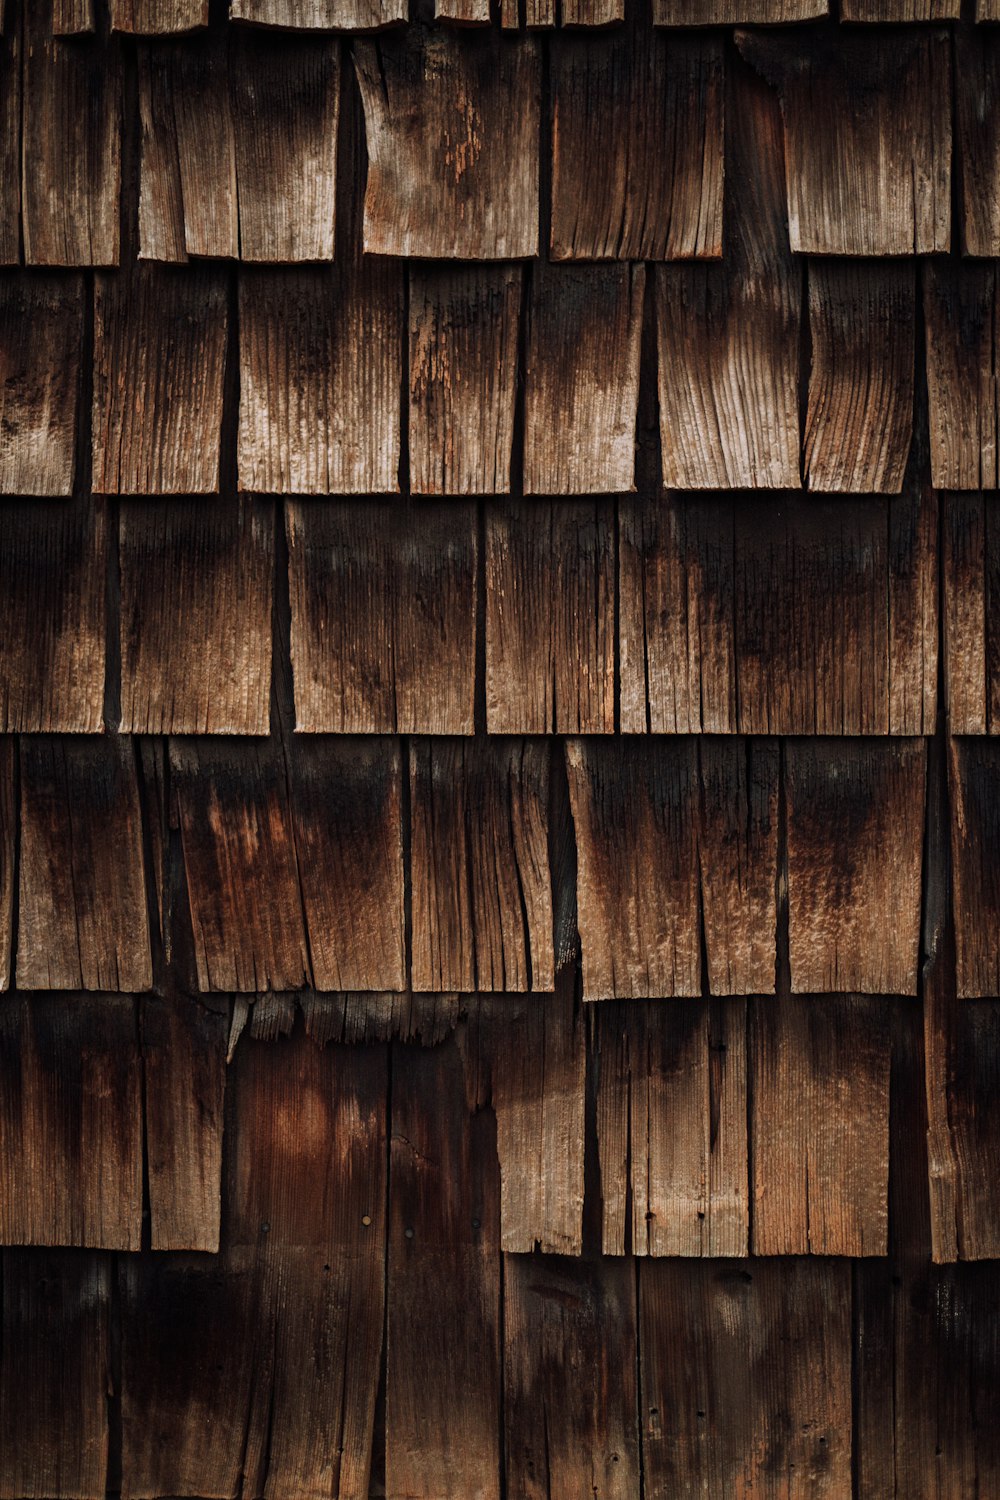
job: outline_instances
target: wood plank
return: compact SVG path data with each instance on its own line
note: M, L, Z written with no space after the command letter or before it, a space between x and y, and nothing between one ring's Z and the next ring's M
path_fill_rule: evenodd
M552 991L554 983L553 893L548 851L550 758L547 743L504 739L448 740L414 740L410 749L412 927L412 980L415 991Z
M892 23L943 22L960 19L960 0L846 0L840 13L844 21L868 23Z
M0 507L0 729L4 732L72 732L94 734L102 728L105 668L105 591L107 523L105 503L88 498L73 501L43 502L5 499Z
M470 1099L458 1047L453 1042L439 1048L393 1048L390 1172L385 1495L388 1500L435 1500L455 1494L471 1500L500 1500L501 1334L499 1228L499 1182L494 1124L490 1112L475 1109L475 1093Z
M808 268L811 358L804 446L805 469L810 490L898 494L902 488L913 428L916 285L916 262L890 266L815 260Z
M226 1040L228 1028L228 1006L176 996L146 996L140 1010L151 1249L218 1252L220 1239L223 1115L226 1075Z
M691 1500L698 1495L745 1495L766 1500L840 1500L851 1492L851 1267L845 1260L796 1260L695 1263L665 1260L640 1264L639 1295L644 1472L648 1493Z
M11 996L0 1002L0 1053L3 1057L0 1097L0 1243L12 1245L76 1246L133 1251L140 1249L143 1205L143 1138L140 1059L132 998L106 995L97 997Z
M802 998L782 992L777 997L750 1001L751 1174L754 1185L752 1248L755 1255L883 1256L888 1250L890 1028L886 998L843 995Z
M1000 459L998 455L998 404L1000 393L994 364L997 291L995 263L970 264L955 262L923 266L923 279L932 481L937 488L960 490L995 489L1000 487Z
M311 30L371 30L408 20L408 0L230 0L230 15L233 20L244 20L258 25Z
M791 980L793 993L917 994L920 937L921 883L926 754L924 741L796 740L785 746L788 831L788 880Z
M138 789L133 745L129 739L25 737L20 746L20 807L21 817L17 986L26 990L143 991L153 985Z
M1000 102L1000 50L991 29L957 27L955 38L956 76L961 79L961 87L956 90L956 150L959 199L957 214L963 254L971 256L995 256L1000 254L1000 130L996 122L997 107Z
M700 891L708 986L712 995L774 994L776 966L776 886L778 871L779 748L776 742L732 738L700 740L697 746L701 787L699 841Z
M723 108L723 49L719 38L666 37L635 18L604 36L561 34L552 39L550 50L553 97L552 199L550 247L552 260L652 260L718 257L722 254ZM624 7L584 3L562 8L562 25L602 25L621 18Z
M32 165L22 175L23 244L25 264L41 266L116 266L119 260L120 144L122 107L122 62L117 40L66 41L52 34L53 6L44 2L24 5L23 161Z
M109 0L112 30L139 35L162 35L199 29L209 25L209 0Z
M523 274L519 266L462 267L429 265L409 268L409 429L410 483L413 494L505 494L509 492Z
M21 60L22 29L11 5L5 18L4 7L0 3L0 266L17 266L21 258L21 126L23 83Z
M401 991L406 984L401 745L392 738L297 738L288 749L288 762L295 851L314 987L322 991Z
M388 260L346 258L325 269L243 270L240 274L240 401L238 453L239 488L257 493L302 494L386 494L398 491L403 323L402 267Z
M16 742L13 736L3 735L0 739L0 992L5 991L11 983L14 922L14 899L18 813L17 809L18 801L16 777Z
M820 19L828 14L828 0L653 0L653 20L655 25L673 27L719 25L764 25Z
M795 253L876 256L928 254L950 249L951 67L950 38L946 29L918 29L893 35L836 29L832 25L804 34L737 33L739 51L781 93L785 136L790 244ZM836 119L841 127L834 131L816 131L816 119Z
M6 1500L99 1500L107 1489L109 1432L111 1256L67 1251L35 1250L4 1252L0 1258L2 1336L0 1350L0 1494Z
M288 502L285 510L291 603L291 646L297 730L363 733L472 734L474 726L478 543L475 505L460 502L340 501L325 498Z
M523 500L486 502L486 713L488 733L563 734L613 733L614 727L614 543L615 521L613 501L581 500L562 502Z
M221 268L172 268L141 264L116 275L99 275L96 282L93 423L93 488L98 494L211 494L218 490L221 426L228 323L226 277ZM136 390L145 393L143 402L135 401Z
M789 250L781 111L777 98L751 69L733 59L727 65L727 158L726 254L722 265L657 267L656 302L661 447L664 485L679 489L728 488L799 488L800 480L798 388L799 380L802 273Z
M525 392L524 493L545 495L618 493L634 487L640 348L645 278L644 266L553 266L539 260L532 268L528 311Z
M95 31L94 0L53 0L52 25L53 36L86 34Z
M198 988L202 990L247 992L296 989L307 983L311 972L285 764L276 742L209 738L170 741L170 776L180 834Z
M511 1257L504 1264L504 1359L507 1492L532 1500L549 1500L550 1496L600 1496L602 1500L632 1500L640 1491L635 1273L632 1262Z
M1000 529L994 523L994 503L980 493L946 495L943 505L942 550L944 621L945 677L949 726L953 734L983 734L1000 732L1000 662L993 644L1000 627L994 627L995 599L999 602L997 569Z
M645 1256L746 1256L748 1247L749 1196L747 1123L748 1109L745 1000L608 1003L595 1008L594 1064L598 1075L597 1138L602 1214L602 1250L607 1257L629 1253Z
M569 739L565 750L578 862L577 892L585 1000L700 995L701 989L699 890L697 855L698 775L694 741Z
M376 254L464 260L508 260L536 255L538 246L541 56L534 39L503 36L499 31L412 27L387 37L354 43L353 56L364 107L369 163L364 212L364 250Z
M626 19L626 14L624 0L567 0L561 9L560 19L562 27L600 27L609 26Z
M0 274L0 495L69 496L73 487L83 322L83 279L78 275L26 275L16 272Z
M951 849L953 869L953 912L955 925L957 990L959 999L1000 996L1000 877L996 851L1000 848L1000 808L996 793L1000 762L996 741L971 738L949 739L949 789L951 809Z
M274 561L274 515L271 503L240 497L208 500L122 501L119 528L122 731L149 734L217 734L262 735L268 732L271 677L271 626Z

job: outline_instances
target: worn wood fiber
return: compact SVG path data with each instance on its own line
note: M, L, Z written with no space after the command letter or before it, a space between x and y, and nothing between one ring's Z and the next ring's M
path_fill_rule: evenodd
M944 22L959 19L961 9L960 0L844 0L840 11L841 19L848 22L883 23Z
M992 29L961 27L955 31L956 68L960 86L956 88L956 159L959 193L958 220L963 254L973 256L995 256L1000 254L1000 128L997 123L997 111L1000 104L1000 48Z
M122 122L122 62L116 39L66 40L52 33L55 0L34 0L23 7L24 59L22 134L22 221L24 260L30 266L116 266L119 259L120 142Z
M461 267L428 265L409 268L409 426L410 484L414 495L504 494L509 492L523 274L518 266Z
M548 849L550 756L547 742L496 738L469 740L416 740L410 746L412 930L412 978L415 991L551 991L554 986L553 898Z
M232 18L266 26L311 30L371 30L407 20L408 11L407 0L230 0L230 14Z
M691 1500L700 1495L746 1495L761 1500L840 1500L851 1491L851 1267L845 1260L803 1260L689 1263L670 1259L640 1264L639 1295L644 1472L647 1493Z
M901 491L911 442L913 418L916 291L915 262L886 266L854 262L820 260L808 264L808 297L812 356L804 444L804 464L810 490L897 494Z
M391 36L354 44L353 55L364 106L369 160L364 215L364 249L369 253L460 260L509 260L538 253L539 151L541 56L534 39L505 37L497 30L430 29L418 24Z
M16 739L12 736L3 735L0 739L0 993L9 987L12 975L11 965L13 946L15 870L15 852L17 840L18 804L16 777Z
M893 34L830 27L770 36L761 31L737 33L739 50L781 93L785 134L790 242L793 251L809 254L890 256L939 253L950 249L951 105L950 36L945 29L916 28ZM837 120L837 129L817 129L817 120Z
M210 494L218 490L220 445L227 335L227 294L225 274L219 268L171 268L137 264L117 274L98 275L95 292L93 431L93 488L98 494Z
M144 501L122 501L119 531L122 731L151 734L219 733L261 735L268 732L271 673L271 621L274 556L274 518L271 504L242 497L234 499Z
M748 1184L746 1002L742 1000L696 1000L606 1003L594 1008L594 1063L597 1073L597 1134L602 1213L602 1247L605 1255L746 1256L748 1245L749 1191Z
M709 990L713 994L773 994L775 986L776 946L776 883L778 867L779 748L775 742L730 737L723 739L700 739L697 744L700 784L699 865L701 909Z
M104 502L91 499L40 502L4 499L0 505L0 729L4 732L57 732L98 733L102 723L105 670L105 589L107 522Z
M20 816L19 921L17 939L17 986L26 990L142 991L153 984L136 764L132 740L113 737L88 738L23 737L20 746Z
M158 35L195 30L207 26L209 18L209 0L110 0L111 23L114 30L140 35Z
M826 15L829 9L827 0L653 0L653 24L672 27L714 25L764 25L817 19Z
M800 994L833 992L912 995L917 993L925 787L926 747L923 740L872 741L800 739L786 745L789 931L792 991Z
M564 502L532 499L486 502L486 724L490 733L565 734L613 733L614 727L614 507L612 501L576 499Z
M109 1433L111 1256L96 1253L33 1250L7 1250L0 1257L0 1494L4 1500L100 1500L107 1490Z
M645 272L644 266L554 266L541 261L532 266L528 313L525 388L524 492L531 495L600 494L632 490L634 483L637 404Z
M13 272L0 275L0 495L69 496L73 487L83 319L83 279L78 275L35 275Z
M603 36L561 34L552 39L550 50L553 95L551 253L553 260L652 260L718 257L722 252L723 135L723 51L720 39L665 36L636 20Z
M943 501L942 556L944 615L945 677L949 726L953 734L991 734L1000 732L1000 662L997 658L1000 622L995 623L996 608L1000 601L1000 528L997 524L994 500L979 493L949 494Z
M678 489L751 487L794 489L800 485L798 388L802 274L789 249L785 203L784 150L780 105L771 90L747 67L732 59L727 69L726 128L728 169L726 189L725 255L720 265L657 267L656 306L661 447L664 485Z
M472 734L474 726L478 538L475 506L463 502L341 501L323 498L288 502L285 510L291 603L291 646L297 730L345 733Z
M240 271L240 396L238 458L240 489L258 493L301 494L386 494L399 489L400 390L403 340L403 269L394 261L346 256L327 269L249 270Z
M58 996L6 997L0 1005L0 1244L70 1246L133 1251L140 1249L143 1199L143 1159L141 1071L133 1001L129 996Z
M996 367L997 280L995 262L967 263L950 261L924 265L923 280L932 483L938 488L960 490L995 489L1000 485L1000 459L998 455L998 416L1000 397Z
M0 2L0 266L16 266L21 259L21 195L22 29L12 10L5 19L4 6Z
M949 783L957 987L959 999L1000 996L1000 866L996 857L1000 842L1000 800L997 796L1000 756L995 741L972 738L957 738L949 740Z
M632 1261L575 1260L517 1256L504 1260L504 1359L506 1462L508 1492L529 1500L549 1500L550 1496L595 1495L604 1500L632 1500L640 1491L635 1273Z

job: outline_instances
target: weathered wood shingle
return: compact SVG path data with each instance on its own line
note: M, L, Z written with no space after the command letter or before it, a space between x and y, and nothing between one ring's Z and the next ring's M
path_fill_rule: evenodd
M0 495L68 496L73 489L84 310L84 285L80 275L26 275L16 272L0 274Z
M951 260L928 263L922 267L924 302L932 482L939 488L961 490L995 489L1000 487L1000 436L997 429L1000 394L996 370L997 270L994 261L963 263Z

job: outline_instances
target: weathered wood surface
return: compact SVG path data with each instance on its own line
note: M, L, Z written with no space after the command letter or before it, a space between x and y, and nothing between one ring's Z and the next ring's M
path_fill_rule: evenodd
M840 1500L851 1491L851 1269L847 1260L644 1262L639 1269L639 1296L644 1474L647 1493L680 1497L744 1495L773 1500L809 1495L814 1500Z
M529 495L602 494L632 490L634 484L636 427L645 271L643 266L555 266L539 261L532 266L528 311L525 371L524 493Z
M118 31L140 35L159 35L196 30L208 25L209 17L209 0L110 0L110 12L112 28Z
M893 35L828 28L770 36L763 32L738 32L739 51L781 92L785 135L790 240L793 251L811 254L889 256L947 252L951 236L951 94L950 39L947 30L919 28ZM818 119L837 120L836 130L817 130Z
M407 20L408 10L406 0L230 0L230 14L234 20L241 20L265 26L312 30L370 30Z
M82 276L26 275L14 272L0 275L0 496L69 496L73 488L82 341L84 290Z
M98 275L95 293L93 432L93 489L100 494L213 494L218 488L228 313L225 275L219 268L171 268L139 264L118 273ZM136 401L136 391L143 391L144 400Z
M951 847L953 874L953 909L955 926L957 991L959 999L1000 996L1000 865L996 856L1000 843L1000 799L997 795L1000 758L995 740L957 738L949 740L949 780Z
M998 445L998 414L1000 399L996 369L996 321L997 287L995 262L965 263L950 261L924 265L923 279L932 482L937 488L959 490L997 489L1000 484L1000 449Z
M560 34L550 44L553 97L551 255L554 260L653 260L719 257L722 252L723 140L723 48L718 38L669 37L651 31L637 19L602 36ZM572 24L564 6L563 25Z
M4 498L0 507L0 728L4 733L62 732L96 734L101 728L104 702L107 520L104 502L87 498L39 503Z
M1000 533L994 500L979 493L947 495L943 502L942 552L945 665L945 682L949 728L954 735L1000 733L1000 623L995 617L1000 598Z
M131 740L107 737L82 739L24 736L20 746L20 826L19 911L16 976L18 988L29 990L143 991L152 986L152 966L135 755Z
M844 0L840 13L842 20L850 22L881 23L944 22L959 19L961 9L960 0Z
M12 1245L74 1246L131 1251L140 1249L143 1201L143 1138L140 1061L133 999L123 996L41 996L4 998L0 1009L0 1244Z
M663 484L674 489L709 489L743 487L796 489L800 485L799 382L802 273L789 249L781 110L776 96L750 68L731 58L727 64L726 119L726 206L724 255L721 265L657 267L656 306Z
M289 502L285 508L291 604L291 649L297 730L345 733L471 734L474 729L478 536L475 506L463 502L341 501L323 498Z
M4 6L0 2L0 266L16 266L21 258L21 154L22 71L21 67L22 33L11 6L11 15L5 19Z
M916 263L886 266L823 260L810 263L807 272L811 349L811 361L804 443L804 465L810 490L898 494L902 489L913 426L916 289Z
M790 740L785 749L788 844L789 935L792 991L801 994L830 992L913 995L917 994L925 792L926 747L924 741L826 741Z
M415 991L551 991L554 986L553 894L548 852L550 755L546 741L497 740L416 740L410 744L410 851L412 896L412 978Z
M9 988L12 976L11 964L13 947L15 872L15 851L17 846L18 818L16 772L16 742L13 736L0 736L0 993Z
M121 727L124 732L152 734L223 734L262 735L268 732L271 673L272 578L274 569L274 516L271 504L242 498L121 502L119 527L121 687Z
M1000 103L1000 50L990 28L959 27L955 35L955 53L957 76L961 83L956 89L956 154L959 194L957 212L962 252L971 256L995 256L1000 254L1000 128L997 123L997 110Z
M731 738L698 741L700 793L699 854L701 915L708 985L711 994L773 994L775 987L776 884L778 869L779 746L774 742Z
M459 267L426 265L409 268L409 424L410 486L415 495L504 494L509 493L523 276L519 266Z
M597 1072L597 1136L602 1212L602 1247L605 1255L682 1256L746 1256L749 1218L746 1001L697 999L603 1004L595 1008L593 1064Z
M531 499L486 502L486 717L489 734L613 733L615 708L614 677L614 507L611 501L577 499L564 502Z
M656 25L673 27L713 25L765 25L818 19L828 14L828 0L653 0L653 20Z
M377 254L465 260L508 260L535 255L538 249L539 156L541 56L534 39L505 37L499 32L413 26L398 34L354 44L353 55L365 111L369 163L364 212L364 250Z

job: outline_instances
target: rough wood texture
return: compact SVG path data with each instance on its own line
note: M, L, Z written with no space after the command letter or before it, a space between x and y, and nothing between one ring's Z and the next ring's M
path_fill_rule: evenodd
M217 491L227 334L226 276L219 268L170 268L138 264L126 272L98 276L95 294L95 348L93 415L93 488L98 494L203 494Z
M606 1003L596 1008L594 1055L598 1077L597 1133L602 1211L602 1248L605 1255L746 1256L748 1247L748 1110L745 1000Z
M583 971L583 992L586 1000L700 995L701 982L697 824L698 790L696 749L693 741L596 740L574 739L566 742L565 752L579 866L577 888Z
M944 29L917 29L893 35L829 27L780 37L751 31L736 34L741 53L781 92L785 135L790 239L792 251L814 254L888 256L939 253L950 249L951 82L949 33ZM817 129L817 120L837 120L837 129Z
M21 118L22 109L21 27L11 14L5 25L3 4L0 0L0 266L17 265L21 258Z
M801 998L782 993L779 997L750 1002L751 1152L754 1189L752 1245L754 1255L803 1255L866 1256L886 1255L888 1246L890 1010L885 997L829 996Z
M718 257L722 252L723 119L723 47L718 38L665 37L637 19L603 36L561 34L553 38L550 51L553 88L551 254L553 260L652 260Z
M52 34L53 7L44 0L34 0L23 7L24 35L22 222L25 263L40 266L116 266L119 259L120 140L122 103L122 64L116 41L65 41Z
M916 263L889 266L819 261L808 266L809 319L812 352L804 446L805 469L810 490L898 494L902 487L912 435L913 417L916 292Z
M980 494L951 494L944 499L942 541L943 550L945 677L949 725L953 734L994 734L1000 732L1000 621L995 617L1000 601L1000 532L995 501Z
M690 1263L664 1260L640 1265L639 1295L644 1471L647 1493L680 1497L745 1495L764 1500L840 1500L851 1492L851 1269L847 1261L721 1262Z
M553 266L541 261L533 264L528 314L525 395L524 493L535 495L616 493L633 489L642 315L646 271L642 265L589 267Z
M331 269L240 271L240 401L238 455L240 488L257 493L342 494L385 494L398 490L403 319L403 272L399 264L375 258L340 258Z
M500 1321L499 1188L493 1116L476 1106L478 1100L454 1043L434 1049L393 1048L390 1178L385 1494L388 1500L437 1500L457 1494L472 1500L500 1500L501 1325Z
M995 263L967 264L951 261L923 266L923 277L932 482L937 488L961 490L994 489L1000 486L1000 451L998 444L998 414L1000 402L996 360L997 281Z
M10 986L14 917L15 857L17 830L16 744L13 737L3 736L0 740L0 993Z
M653 0L653 24L670 27L714 25L762 25L818 19L828 14L828 0Z
M497 261L535 255L538 249L539 148L541 57L533 39L504 37L499 31L460 31L415 25L396 35L355 44L353 54L364 105L369 161L364 214L364 250L375 254Z
M776 884L778 865L779 748L773 741L701 739L698 744L700 795L699 855L701 908L708 983L711 994L773 994L775 986L776 944Z
M407 0L230 0L230 14L233 19L252 22L259 25L311 30L370 30L404 21L408 15Z
M848 22L885 23L942 22L960 19L960 0L844 0L840 11L841 19Z
M103 501L88 500L37 502L4 499L0 507L0 729L4 732L58 732L97 733L102 725L105 667L105 631L106 513Z
M108 737L87 739L22 738L20 752L21 820L17 984L20 989L139 991L152 987L152 973L139 799L132 741Z
M545 741L481 740L416 740L410 748L413 988L418 991L550 991L554 988L553 901L548 851L550 756Z
M0 1244L70 1246L136 1251L140 1248L143 1198L141 1074L133 1001L125 997L8 997L0 1006Z
M0 1493L4 1500L101 1500L107 1491L109 1430L111 1259L107 1255L35 1250L4 1252L0 1260L2 1295L0 1303Z
M924 741L795 741L785 747L788 832L789 933L792 989L795 993L917 994L926 752Z
M523 272L515 266L463 268L414 265L409 272L409 431L410 483L413 494L504 494L509 493Z
M194 30L207 26L209 19L209 0L110 0L111 25L114 30L140 35L157 35Z
M727 66L727 161L725 256L722 265L657 267L656 300L660 426L664 485L678 489L729 488L799 488L800 476L798 389L802 274L789 250L781 111L777 98L750 69L732 58Z
M1000 865L996 854L1000 846L1000 799L996 796L1000 766L1000 747L992 740L958 738L949 740L949 782L951 817L951 845L953 868L953 907L955 927L957 988L959 999L1000 996Z
M733 500L671 496L654 508L641 499L619 502L619 629L622 731L627 733L921 734L933 730L936 711L937 635L937 499L928 486L909 481L900 498L832 501L784 495L780 501L743 496Z
M955 33L956 75L961 84L956 89L956 154L959 193L958 216L962 252L971 256L995 256L1000 254L1000 129L997 122L997 112L1000 105L1000 48L991 29L959 27Z
M83 281L81 276L31 275L15 272L0 275L0 495L68 496L72 493L83 319Z
M489 0L435 0L434 13L437 20L453 22L460 25L488 25L490 21L490 7Z
M150 996L142 1002L140 1029L144 1074L144 1096L151 1249L219 1252L223 1129L228 1006L193 1001L186 996Z
M511 1257L504 1262L504 1406L508 1493L530 1500L546 1500L550 1496L599 1496L603 1500L633 1500L640 1491L635 1274L632 1262L580 1261Z
M119 532L122 731L151 734L218 734L263 735L268 732L271 673L272 578L274 569L274 514L270 503L243 498L212 500L123 501Z
M614 506L609 500L553 502L530 499L486 504L486 726L490 734L611 734L614 729Z
M458 502L340 501L324 499L289 502L286 507L291 605L291 645L297 730L366 733L472 734L474 726L478 539L475 506Z

